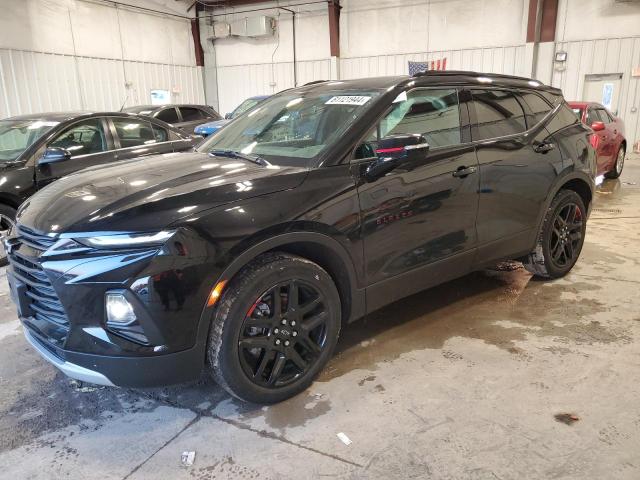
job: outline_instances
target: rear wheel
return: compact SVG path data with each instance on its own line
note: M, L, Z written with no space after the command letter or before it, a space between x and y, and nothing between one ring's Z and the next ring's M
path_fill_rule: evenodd
M338 338L341 321L340 298L335 285L328 273L318 265L304 258L282 253L270 253L259 257L244 268L229 284L216 308L209 338L207 361L214 377L219 384L233 395L245 401L264 404L279 402L296 394L308 387L330 358Z
M615 164L611 170L605 174L606 178L613 179L618 178L621 174L624 166L625 154L625 150L623 146L621 146L618 151Z
M540 232L535 250L523 260L524 267L534 275L545 278L558 278L567 274L574 266L580 254L584 241L586 226L586 210L582 198L575 192L571 190L560 190L553 200L547 212Z
M3 266L7 264L7 256L4 245L4 239L8 236L9 232L14 224L15 220L16 210L9 206L0 204L0 266Z

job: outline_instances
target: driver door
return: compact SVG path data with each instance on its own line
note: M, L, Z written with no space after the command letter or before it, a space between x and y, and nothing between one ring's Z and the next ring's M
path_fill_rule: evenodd
M108 163L115 160L112 138L108 135L104 118L90 118L75 123L69 126L47 143L46 148L62 148L68 151L71 157L67 160L48 164L38 165L36 159L36 186L40 188L62 177L77 171L91 166Z
M358 189L362 220L362 234L364 243L365 273L368 285L367 302L369 311L387 303L468 272L471 267L476 240L476 222L479 180L475 148L470 142L469 119L466 102L467 92L453 88L417 88L401 93L392 104L388 112L370 131L363 141L356 149L354 162L358 171L363 172L374 162L393 153L398 148L385 148L395 140L418 135L429 144L429 149L407 161L400 161L395 168L379 178L369 178L361 174Z

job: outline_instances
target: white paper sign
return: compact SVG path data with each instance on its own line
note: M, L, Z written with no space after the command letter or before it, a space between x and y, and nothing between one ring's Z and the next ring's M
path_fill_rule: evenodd
M334 105L338 104L343 105L350 105L361 106L368 102L371 97L367 96L335 96L326 102L327 105Z

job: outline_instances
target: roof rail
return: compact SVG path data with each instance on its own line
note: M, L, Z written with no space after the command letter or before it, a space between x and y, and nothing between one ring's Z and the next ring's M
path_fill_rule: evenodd
M303 86L307 86L322 83L329 81L327 80L317 80L313 81L303 84Z
M532 78L511 75L494 73L487 73L471 71L457 70L427 70L429 71L418 72L412 76L414 77L431 76L431 75L436 76L461 75L490 77L523 80L528 81Z

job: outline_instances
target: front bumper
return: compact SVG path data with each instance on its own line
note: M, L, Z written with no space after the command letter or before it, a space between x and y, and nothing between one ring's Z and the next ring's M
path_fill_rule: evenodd
M130 387L150 387L180 383L197 379L203 370L211 309L204 307L211 285L210 274L216 270L208 262L207 245L194 234L189 232L172 238L172 244L146 251L92 251L81 254L57 254L52 247L40 246L33 240L10 239L8 278L12 297L18 308L18 315L25 329L26 339L41 356L71 378L94 384ZM115 291L125 294L135 308L137 319L137 331L144 334L141 341L128 334L125 328L119 330L107 324L105 316L105 293ZM199 255L187 255L196 251Z
M178 353L160 355L155 357L117 357L74 352L55 349L43 339L39 338L35 333L25 326L24 331L26 339L40 355L70 378L97 385L142 388L163 386L197 380L201 374L204 352L200 345Z
M56 367L69 377L81 381L99 385L111 386L115 386L108 378L99 372L84 367L64 360L55 355L39 340L35 338L28 328L24 327L24 331L25 337L28 342L43 358Z

